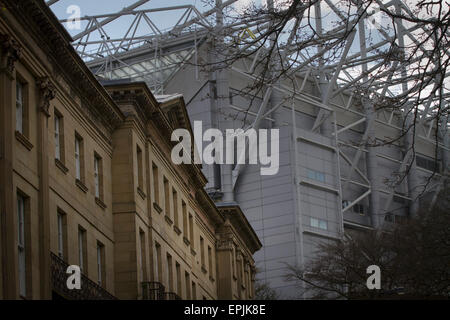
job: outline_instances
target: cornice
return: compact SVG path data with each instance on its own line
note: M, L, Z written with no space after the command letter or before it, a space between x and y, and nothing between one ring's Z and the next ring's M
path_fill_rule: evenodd
M123 116L111 98L100 84L95 77L75 51L71 44L71 38L45 3L44 1L32 0L23 0L19 1L5 0L6 10L12 14L26 29L28 33L51 60L55 62L60 72L68 81L81 98L83 100L82 107L94 120L100 120L110 132L111 132L123 122Z
M262 245L257 235L245 216L240 207L236 204L218 204L218 209L221 213L230 223L234 230L236 230L238 237L243 240L243 242L252 254L259 250L262 246Z
M15 62L19 60L22 54L22 48L17 41L11 38L11 36L4 34L0 34L0 71L5 72L12 78L13 73L15 68Z

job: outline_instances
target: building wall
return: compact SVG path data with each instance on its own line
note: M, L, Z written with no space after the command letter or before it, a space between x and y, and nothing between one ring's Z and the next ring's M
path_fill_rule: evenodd
M367 176L368 149L364 149L349 182L350 166L337 151L341 150L351 161L355 157L365 129L364 122L340 133L337 139L320 128L315 133L311 132L319 109L309 102L321 94L311 79L304 82L300 75L297 83L305 85L301 96L294 100L294 114L290 102L262 121L260 128L280 128L280 170L275 176L260 176L259 165L247 165L241 171L234 190L234 200L239 204L263 243L263 248L254 255L258 271L257 279L268 283L284 298L301 298L299 287L285 281L286 263L294 265L315 257L318 243L337 240L349 227L363 230L374 227L369 197L365 197L349 210L342 212L342 200L353 201L367 191L371 183L379 196L380 211L375 214L379 224L392 224L386 217L391 212L400 218L409 216L409 203L411 199L408 188L409 179L405 179L395 187L396 198L385 208L390 191L386 184L386 180L395 178L404 155L404 141L400 140L393 145L387 145L374 148L377 164L376 175L367 183L356 170ZM217 127L221 130L243 128L253 123L264 93L258 93L251 104L251 96L244 94L250 84L249 79L237 72L227 71L229 90L235 94L219 112L215 108L218 97L208 94L207 85L214 86L215 73L201 72L198 79L194 79L195 66L187 64L170 80L165 89L167 93L182 93L188 103L187 108L192 121L204 121L207 114L216 119L216 123L226 123L227 127ZM364 113L356 103L350 103L350 108L345 110L349 97L344 94L333 98L329 104L335 112L327 121L333 129L333 116L337 119L336 130L341 129L361 119ZM379 111L374 127L374 135L370 139L380 141L400 136L401 120L395 116L389 124L389 115ZM432 142L417 137L416 152L429 158L434 158L434 146ZM417 174L422 182L432 173L418 166ZM205 174L212 171L211 166L203 165ZM441 177L437 174L430 186L434 185ZM233 67L244 69L237 61ZM197 51L204 59L203 48ZM220 183L218 188L209 191L221 192ZM285 87L290 87L290 83L284 83ZM270 103L266 110L271 109Z
M197 166L175 166L170 159L171 147L170 132L174 129L160 103L153 96L145 85L138 85L138 90L131 100L113 100L83 63L70 46L70 39L42 1L27 0L14 7L9 1L0 15L0 215L0 238L1 256L0 299L51 299L56 280L64 286L67 275L55 280L54 265L81 265L80 246L83 250L83 276L89 278L98 291L126 299L144 299L142 282L161 282L168 292L173 292L184 299L198 299L251 298L250 294L231 294L218 287L218 273L226 281L233 283L232 274L217 263L219 230L227 221L202 188L208 182ZM24 199L24 238L26 293L20 295L19 274L19 214L20 198ZM16 132L16 80L25 85L23 133ZM250 243L236 240L236 248L245 253L246 268L252 268L254 263L251 254L260 248L259 239L253 238ZM239 226L234 223L229 231L236 239L253 232L249 225ZM76 166L76 139L80 140L80 178ZM173 103L180 115L185 111L182 99ZM55 138L57 116L60 120L59 139ZM60 158L56 157L56 140L60 146ZM96 194L96 173L98 173L99 190ZM155 183L156 175L159 193L157 198ZM165 178L168 188L166 208ZM79 233L81 229L84 235L80 244ZM58 224L58 214L62 217L62 224ZM169 254L172 268L167 264ZM158 251L162 261L157 262Z

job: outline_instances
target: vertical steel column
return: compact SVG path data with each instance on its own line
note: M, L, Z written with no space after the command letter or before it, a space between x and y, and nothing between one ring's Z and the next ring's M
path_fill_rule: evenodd
M450 133L448 129L449 118L448 114L447 116L442 116L441 121L441 129L439 130L440 136L442 143L445 148L441 148L442 170L443 175L445 180L445 175L449 173L450 171Z
M410 216L415 216L419 208L418 196L420 192L418 175L416 167L416 161L415 154L413 151L412 156L413 157L410 161L407 177L409 198L411 198L410 211ZM413 110L405 110L406 118L405 122L407 131L404 138L405 153L407 154L409 150L414 148L415 137L415 132L413 124L415 120ZM398 42L401 51L405 54L404 27L400 19L395 17L395 22L397 26ZM401 15L401 4L396 0L395 6L396 14ZM402 94L408 91L408 82L402 82ZM407 72L406 67L402 67L401 72L402 78L407 79ZM405 107L409 107L409 105Z
M326 94L328 87L328 82L326 77L324 60L322 55L319 59L319 83L321 98L321 102L326 98ZM320 39L322 36L323 31L322 24L321 5L321 1L317 1L314 6L315 12L315 21L316 31ZM322 136L323 135L329 137L331 137L334 131L331 121L331 117L326 118L320 126ZM324 49L322 45L318 45L318 52L320 52ZM319 116L321 115L324 116L319 108L318 115ZM322 119L318 119L319 121Z
M376 118L376 113L374 107L373 102L365 96L362 99L363 108L366 118L366 137L367 135L366 144L367 151L366 158L366 171L368 179L370 182L371 191L369 195L369 212L372 225L374 228L378 228L381 223L381 212L379 188L380 188L378 181L378 165L376 148L370 145L371 140L375 138L376 134L375 133L374 125ZM366 60L367 54L365 27L365 20L361 19L358 24L359 39L360 45L361 58ZM368 69L367 62L362 65L362 72L366 73ZM368 77L366 74L363 78L364 83L368 83ZM362 2L359 2L359 11L361 15Z
M216 0L216 35L214 47L216 54L216 80L218 121L220 130L225 133L227 129L233 129L233 121L227 119L226 114L229 108L229 92L228 69L224 61L226 52L223 30L224 21L223 20L223 7L222 0ZM223 195L222 200L224 202L234 202L234 195L232 179L232 165L223 163L221 173L222 190Z
M279 55L274 52L272 54L270 68L271 68L270 73L271 77L270 82L276 87L280 87L281 81L279 78L274 83L273 78L277 76L277 70L282 70L282 65L283 61L281 61ZM275 107L281 103L283 99L283 96L280 90L272 90L270 100L270 104L271 108ZM272 124L274 128L279 128L281 124L280 111L275 110L271 116L276 121ZM277 47L276 42L277 41L275 33L272 33L270 41L271 48L275 51ZM273 0L267 0L267 5L270 12L274 12L274 4Z

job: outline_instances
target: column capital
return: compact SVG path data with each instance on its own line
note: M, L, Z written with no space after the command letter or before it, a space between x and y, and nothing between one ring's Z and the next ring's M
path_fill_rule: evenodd
M5 72L12 78L15 68L15 64L17 60L19 60L22 54L22 48L17 41L16 41L10 36L6 34L0 34L0 73Z
M228 235L223 235L221 236L220 236L216 243L218 244L216 246L217 250L228 250L232 251L233 250L234 242L232 237Z
M38 88L41 95L40 98L39 107L40 111L42 111L48 117L50 116L49 109L51 99L52 101L56 96L56 91L55 87L51 81L49 77L45 76L37 79L36 84Z

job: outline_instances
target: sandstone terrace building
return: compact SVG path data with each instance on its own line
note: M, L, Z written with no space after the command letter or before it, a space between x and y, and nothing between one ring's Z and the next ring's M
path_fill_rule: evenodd
M170 160L170 133L179 126L191 130L182 96L153 96L144 83L112 83L102 86L80 59L70 44L71 38L42 0L25 0L20 2L4 1L5 10L0 13L0 232L1 261L0 268L0 299L106 299L115 297L123 299L252 299L254 292L253 285L255 270L252 256L262 245L238 205L231 204L215 205L203 188L207 181L197 165L174 166ZM81 291L68 291L65 286L65 268L70 264L80 265L83 275Z

